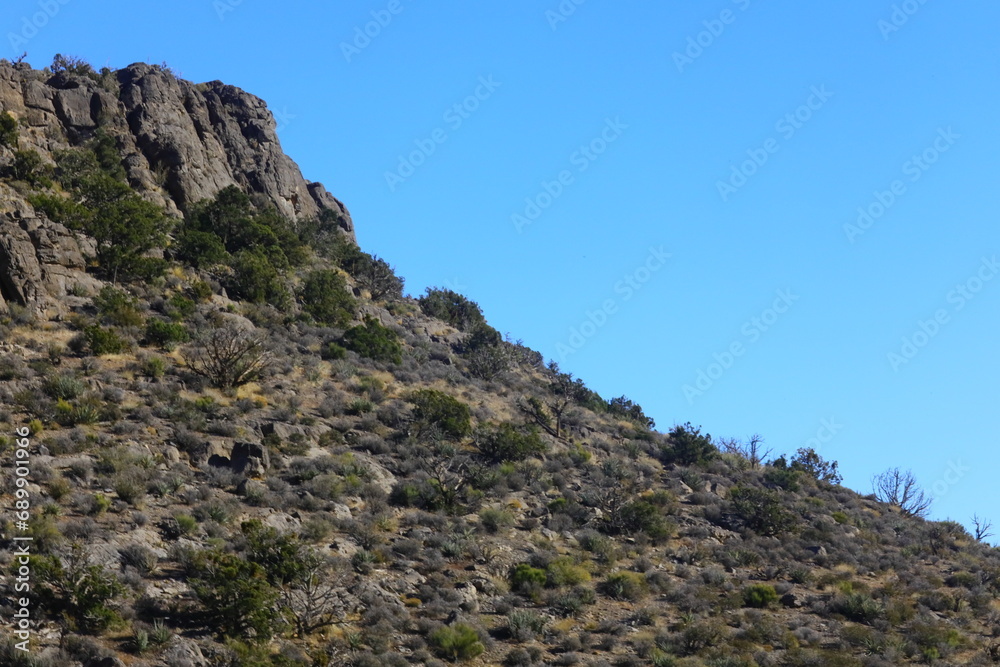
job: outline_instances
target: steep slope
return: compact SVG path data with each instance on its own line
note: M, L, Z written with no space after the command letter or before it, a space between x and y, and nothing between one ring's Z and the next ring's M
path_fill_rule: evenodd
M469 665L621 667L884 667L913 664L982 665L1000 664L1000 553L953 522L926 522L914 505L884 503L840 486L835 465L808 451L764 462L757 444L711 437L687 423L662 432L625 396L608 400L489 326L478 304L445 289L410 298L388 264L357 249L346 209L303 180L277 148L272 121L259 100L221 84L193 86L145 64L98 75L46 74L2 63L5 106L25 123L0 125L0 187L5 213L0 238L0 454L8 464L0 477L0 664L21 667L368 667ZM151 248L112 285L108 263L122 259L101 246L102 220L161 223L160 212L171 218L169 247ZM136 202L141 196L160 203L156 212ZM24 151L37 151L42 163L25 162Z

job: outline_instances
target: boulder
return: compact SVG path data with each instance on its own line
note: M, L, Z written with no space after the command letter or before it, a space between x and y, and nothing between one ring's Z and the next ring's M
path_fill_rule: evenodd
M206 659L197 643L191 640L175 636L163 654L160 663L164 667L208 667L212 664Z
M230 459L230 466L234 472L242 473L249 477L262 477L270 467L270 457L266 447L257 443L237 442L234 446Z

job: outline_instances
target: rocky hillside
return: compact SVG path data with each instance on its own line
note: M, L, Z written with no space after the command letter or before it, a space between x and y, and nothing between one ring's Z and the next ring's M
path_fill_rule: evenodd
M47 667L372 667L468 665L619 667L884 667L913 664L984 665L1000 663L1000 552L986 544L987 524L972 536L958 523L925 521L926 503L906 472L886 475L876 496L841 487L836 464L809 450L771 453L760 439L714 438L687 423L661 430L626 396L608 399L489 325L478 305L457 293L433 288L413 299L388 263L357 248L348 212L318 185L307 183L277 145L272 117L258 99L220 83L193 85L148 64L97 73L80 61L58 59L47 72L0 61L0 287L0 455L0 665Z
M280 213L293 221L317 216L324 211L335 212L344 231L353 237L353 226L347 210L321 184L306 181L293 161L281 151L274 118L261 99L218 81L198 85L178 79L164 67L140 64L98 74L87 68L70 65L55 73L4 61L0 66L0 109L15 117L20 125L19 145L0 148L0 158L11 160L15 151L35 151L45 164L54 164L55 153L85 142L101 131L112 137L130 186L174 215L234 184L246 193L264 196ZM0 228L0 264L10 268L0 273L0 297L7 301L54 306L74 280L83 280L83 255L94 254L84 239L73 238L66 228L39 215L8 183L0 191L0 212L5 220Z

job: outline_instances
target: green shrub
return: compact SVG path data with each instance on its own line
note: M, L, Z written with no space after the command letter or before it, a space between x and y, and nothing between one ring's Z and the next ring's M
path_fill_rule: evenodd
M335 270L317 270L308 274L299 295L303 308L314 320L323 325L341 327L345 326L353 319L356 308L356 304L343 277Z
M282 533L271 527L265 526L258 518L241 523L241 531L247 543L247 559L263 567L269 581L275 585L283 585L301 581L318 562L315 556L297 537Z
M64 72L75 75L82 76L86 76L90 78L95 78L96 74L91 65L84 59L74 56L56 53L50 67L52 72L57 74Z
M353 248L341 250L338 261L339 265L352 275L360 286L368 290L373 301L377 301L387 297L391 299L401 299L404 284L404 280L396 275L394 269L384 260L376 256L370 255L353 246Z
M78 379L71 375L61 374L48 377L43 384L43 391L50 397L54 399L73 400L82 394L85 389L85 385Z
M418 428L418 434L432 427L439 429L444 436L455 439L461 438L471 433L471 411L469 407L457 399L441 391L430 389L414 391L409 400L414 405L413 416L414 422Z
M443 626L433 631L428 637L430 645L439 656L451 661L470 660L477 657L486 651L475 629L465 623L456 623L449 626Z
M192 283L190 290L192 295L197 302L202 302L209 301L213 294L213 290L210 284L203 280L199 280Z
M701 435L700 428L692 427L690 423L674 427L669 435L670 445L662 450L662 457L665 463L670 463L688 466L703 463L714 458L718 455L718 449L712 444L710 435Z
M925 650L932 649L943 651L948 651L962 646L968 642L957 629L941 622L915 622L908 628L907 637L921 648Z
M665 517L661 508L645 500L636 500L627 503L614 511L610 511L603 525L607 532L614 534L624 534L628 535L642 532L655 541L660 541L671 538L676 531L677 525Z
M208 624L224 637L244 638L259 643L268 641L281 627L281 617L277 607L278 591L269 584L266 570L259 564L230 553L218 551L201 551L194 556L191 566L192 573L191 587L204 609Z
M425 315L442 320L463 331L470 331L476 326L486 323L483 313L476 303L451 290L435 288L427 288L426 294L418 299L421 309Z
M37 593L42 606L55 615L68 618L71 628L86 633L99 633L122 624L121 616L113 607L114 601L125 593L125 587L114 574L97 565L86 565L86 559L77 547L65 561L53 556L32 557L32 579L38 581Z
M229 255L220 237L214 233L185 228L178 235L176 246L178 256L196 268L205 268L215 265L225 263Z
M197 520L192 516L184 514L178 514L173 517L178 531L182 535L191 535L197 530Z
M137 507L142 501L146 494L146 486L145 481L142 476L134 471L127 471L116 476L113 482L113 487L120 500Z
M47 187L52 185L49 168L47 168L40 154L34 150L17 150L14 154L14 160L7 168L7 175L16 180L23 181L33 186Z
M175 322L168 322L155 318L151 318L147 323L145 334L145 339L147 343L158 347L165 350L173 350L177 345L190 341L190 335L187 329L183 324Z
M789 492L797 492L801 487L799 479L800 471L784 467L784 458L779 458L766 469L763 476L764 481L769 485L782 489Z
M850 593L834 600L831 606L831 611L842 614L850 620L861 623L871 624L883 614L884 610L881 604L870 596L862 593Z
M520 563L514 567L510 575L511 587L513 591L528 595L535 595L546 583L547 579L547 575L546 571L541 569L532 567L527 563Z
M289 296L278 269L274 266L270 258L261 249L250 249L237 252L232 259L233 276L228 283L234 297L256 303L269 303L278 307L287 306Z
M98 516L105 513L111 508L112 504L111 500L101 493L97 493L92 498L92 500L89 513Z
M536 428L521 428L509 422L505 422L495 426L484 425L477 429L475 437L475 445L483 457L494 463L521 461L529 457L539 455L547 449Z
M71 197L41 193L28 195L27 199L36 210L42 213L51 220L74 230L85 229L94 212Z
M773 586L766 584L757 584L745 587L742 593L744 606L756 608L764 608L774 605L778 600L778 596Z
M782 503L781 497L772 491L752 487L734 486L729 491L728 496L732 513L741 526L765 536L773 536L786 532L792 528L796 522L795 516L785 509Z
M546 625L546 619L534 611L522 609L517 609L507 613L507 627L510 634L513 639L519 642L530 641L543 633Z
M94 297L93 302L105 323L125 327L140 326L143 322L143 314L138 300L122 290L111 286L106 286Z
M811 448L799 448L789 467L793 470L802 471L817 480L833 484L839 484L843 479L838 470L838 463L834 461L827 461Z
M716 621L700 621L687 626L680 634L676 643L680 652L686 655L692 655L707 648L717 645L722 641L724 634L723 627Z
M164 246L173 222L161 208L137 195L127 183L99 170L95 158L91 158L91 170L74 177L78 186L74 191L77 200L93 213L85 220L83 229L96 240L96 257L103 274L114 281L120 276L148 278L163 272L166 263L145 256L148 251ZM60 165L62 171L73 168Z
M513 526L514 522L514 517L512 513L506 510L494 508L484 508L479 512L480 524L490 533L496 533L506 528Z
M546 569L546 581L548 585L553 587L572 586L589 582L591 578L590 573L585 567L574 563L572 559L565 556L557 558L550 562Z
M112 329L108 328L104 328L96 324L86 327L83 331L84 338L88 347L93 354L99 356L122 353L126 351L131 347L127 340L125 339Z
M16 148L19 140L18 120L8 112L4 112L0 114L0 145L12 148Z
M321 348L320 355L323 360L341 360L346 358L347 350L346 348L333 342L329 342Z
M397 334L393 330L383 326L373 318L366 316L363 324L352 327L345 332L341 340L344 347L355 352L364 357L379 361L388 362L398 364L402 362L402 348Z
M633 572L623 571L609 575L601 585L601 591L610 597L620 600L636 601L645 597L648 593L648 584L642 574Z
M655 427L655 421L644 414L642 407L625 396L610 399L604 408L611 415L630 420L645 429L651 429ZM693 432L697 435L697 429ZM690 424L686 425L690 428Z
M433 511L443 508L444 504L440 488L427 481L415 482L401 482L396 483L391 491L389 500L395 506L420 508Z
M167 302L168 308L168 314L171 319L175 321L182 321L193 315L196 310L196 302L181 293L174 293Z
M53 418L55 422L63 426L70 427L85 424L93 424L99 422L101 415L101 403L95 396L91 396L86 399L74 404L61 399L57 401L54 409Z

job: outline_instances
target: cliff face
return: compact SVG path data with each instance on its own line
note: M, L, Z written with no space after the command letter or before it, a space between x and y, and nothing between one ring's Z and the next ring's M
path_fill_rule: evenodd
M61 72L55 75L4 61L0 63L0 113L8 112L20 121L20 149L34 149L48 162L56 151L78 145L92 137L99 127L115 138L131 185L144 196L179 215L186 207L231 185L272 203L286 217L296 222L331 210L345 233L353 239L353 224L347 209L320 184L306 181L295 163L280 149L274 117L261 99L218 81L198 85L178 78L161 67L133 63L98 82L88 77ZM35 305L46 296L62 299L73 282L87 283L83 262L90 242L41 216L11 187L0 185L0 298ZM14 149L0 146L0 162L11 161Z

